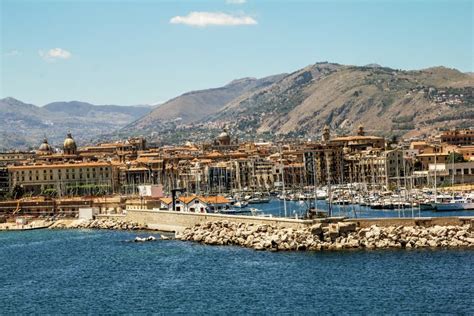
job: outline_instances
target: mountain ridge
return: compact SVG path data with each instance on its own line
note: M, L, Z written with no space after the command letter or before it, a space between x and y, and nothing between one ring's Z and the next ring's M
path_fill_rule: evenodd
M142 129L147 130L164 125L170 122L179 121L183 124L194 123L204 118L219 109L230 101L239 96L243 93L272 83L284 74L280 74L257 79L248 77L234 80L221 87L190 91L180 95L167 101L149 113L149 115L131 123L124 128L126 130Z
M144 115L150 111L151 107L135 106L118 106L112 105L102 106L78 101L72 102L54 102L42 107L20 101L12 97L0 98L0 149L17 148L25 149L30 147L34 148L40 144L43 137L48 136L51 143L56 143L60 145L67 132L71 131L80 142L87 143L101 135L120 128L139 117Z
M320 135L323 126L328 125L341 134L350 133L360 124L365 125L368 132L383 136L414 136L428 134L436 128L467 127L474 116L473 77L458 70L442 66L438 66L417 70L401 70L374 64L363 66L345 65L320 61L287 74L279 75L263 85L250 89L241 91L223 105L191 120L177 119L168 121L162 118L147 117L136 120L142 124L130 124L121 132L154 135L150 138L160 143L173 143L189 140L201 141L214 136L224 125L237 136L245 139L271 135L286 137L315 137ZM185 96L219 91L227 86L217 88L195 91L176 97L166 103L171 104ZM192 103L179 109L197 110ZM243 78L243 80L264 80L252 78ZM448 96L443 98L445 89Z

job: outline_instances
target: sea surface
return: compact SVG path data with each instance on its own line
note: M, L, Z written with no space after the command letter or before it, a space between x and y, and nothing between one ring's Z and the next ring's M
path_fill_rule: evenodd
M129 242L137 236L159 235L149 232L102 231L96 230L39 230L23 232L0 232L0 314L107 314L126 313L195 314L444 314L474 315L474 250L396 250L320 252L262 252L231 246L209 246L173 240L139 243Z
M395 217L432 217L455 216L474 216L474 210L438 212L434 211L421 211L417 208L399 209L372 209L366 206L352 205L332 205L332 212L333 216L342 216L354 218L372 218ZM296 216L301 217L308 208L309 206L309 201L286 201L286 217L285 212L284 201L277 199L271 199L269 203L253 204L244 209L254 208L258 209L267 214L271 214L274 216L295 218ZM327 211L328 209L328 203L323 200L317 200L317 209Z

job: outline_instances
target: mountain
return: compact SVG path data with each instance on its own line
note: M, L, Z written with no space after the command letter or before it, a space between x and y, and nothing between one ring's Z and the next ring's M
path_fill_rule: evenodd
M67 132L71 131L79 143L86 143L98 136L111 131L119 129L152 110L147 106L121 106L111 105L99 106L76 101L51 103L43 107L25 103L10 97L0 99L0 149L15 148L25 149L31 147L35 148L40 144L43 137L47 136L51 144L60 146Z
M272 84L284 77L284 74L281 74L260 79L250 78L246 78L235 80L222 87L196 91L189 92L168 101L155 108L152 112L127 126L124 130L132 131L136 130L145 131L151 131L158 130L169 123L179 122L179 124L188 124L198 122L209 115L214 113L236 98L248 92L255 91Z
M151 106L130 106L108 105L94 105L89 103L77 101L71 101L69 102L55 102L47 104L42 107L50 112L59 113L71 116L79 116L92 117L92 118L113 113L115 115L121 114L127 122L131 120L129 118L136 119L149 113L151 110Z
M427 135L439 128L470 127L474 118L474 78L453 68L437 67L420 70L407 70L393 69L376 64L353 66L324 62L311 65L292 73L259 79L246 78L232 82L220 88L190 92L169 101L142 118L124 128L121 133L143 134L151 136L151 140L160 143L176 143L188 140L208 141L226 125L238 138L311 137L319 136L324 126L328 125L338 134L351 134L362 123L368 133L383 136L414 136Z
M237 132L252 135L265 134L311 136L318 135L325 124L342 133L352 133L359 124L363 124L368 132L379 135L406 135L418 131L419 134L438 128L471 126L474 118L474 78L456 70L443 67L437 67L413 71L406 71L371 65L362 67L350 66L328 63L318 63L304 68L284 77L279 81L230 102L218 112L207 118L207 125L226 125Z
M209 141L226 126L235 135L242 139L300 137L318 137L326 124L337 134L352 134L359 124L363 124L367 133L383 136L417 136L428 135L436 129L458 127L471 127L474 119L474 78L471 74L444 67L435 67L419 70L406 70L394 69L375 64L355 66L324 62L310 65L289 74L281 74L260 79L246 78L235 80L222 87L189 92L154 107L140 106L125 107L110 105L97 106L79 101L52 103L39 107L10 98L0 99L0 148L15 146L37 146L45 134L55 146L60 144L69 129L79 141L79 145L104 140L122 138L132 135L147 135L151 142L174 144L185 141Z

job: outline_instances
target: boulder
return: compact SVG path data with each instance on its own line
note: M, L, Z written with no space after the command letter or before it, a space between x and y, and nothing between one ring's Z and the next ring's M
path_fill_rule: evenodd
M356 223L352 222L340 222L342 223L338 223L338 230L340 234L345 234L349 233L354 232L356 231L357 227Z
M318 236L322 234L323 232L322 224L320 223L316 224L315 224L310 227L310 231L312 235L316 235Z

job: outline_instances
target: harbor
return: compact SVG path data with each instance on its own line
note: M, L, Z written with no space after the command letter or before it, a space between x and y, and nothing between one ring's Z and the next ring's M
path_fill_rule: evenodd
M82 314L85 310L100 314L117 313L125 310L135 313L185 313L191 311L197 314L209 313L209 301L214 313L305 314L309 312L365 314L369 311L379 314L390 312L472 314L472 284L471 279L474 250L466 248L429 248L378 250L312 251L257 251L244 247L209 245L175 240L160 240L160 234L140 231L75 229L59 230L44 229L31 231L0 233L1 262L5 267L0 288L0 304L4 313ZM137 237L146 238L151 235L156 237L158 241L137 243L132 241ZM413 284L429 284L430 290Z

